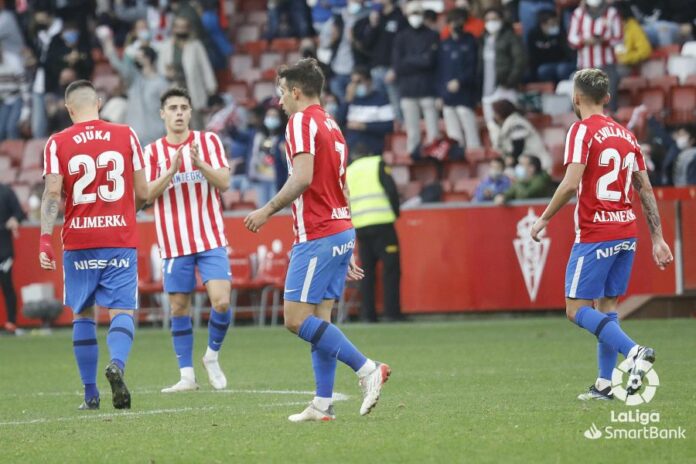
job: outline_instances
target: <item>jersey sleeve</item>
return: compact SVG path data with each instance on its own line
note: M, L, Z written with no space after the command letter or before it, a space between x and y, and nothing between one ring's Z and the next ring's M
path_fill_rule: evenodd
M152 182L156 180L157 176L157 167L156 163L154 159L154 155L153 144L149 144L151 145L146 146L144 152L144 164L146 179L148 182Z
M145 162L142 149L137 135L133 129L129 127L130 135L130 143L132 152L132 156L133 168L134 172L144 169L145 165Z
M204 140L208 148L209 159L208 161L214 169L218 169L224 167L230 168L229 167L223 144L218 135L212 132L209 132L205 134Z
M288 123L286 134L287 144L289 149L288 156L292 158L301 153L309 153L316 156L316 139L318 130L318 126L316 122L312 117L301 112L293 114Z
M580 122L576 122L571 127L568 132L565 144L564 159L564 165L567 165L571 163L587 164L587 160L589 155L590 140L588 133L587 126Z
M55 174L62 175L58 154L58 148L57 143L55 137L51 136L48 140L46 144L44 149L43 170L43 176L50 174Z
M647 170L647 167L645 159L639 144L636 142L635 161L633 164L633 172L643 171Z

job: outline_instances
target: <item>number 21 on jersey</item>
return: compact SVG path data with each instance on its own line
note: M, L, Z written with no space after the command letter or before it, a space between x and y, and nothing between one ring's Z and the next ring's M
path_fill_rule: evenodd
M631 152L627 154L623 161L619 152L613 148L607 148L601 152L599 159L599 166L611 166L611 171L603 175L598 179L597 186L597 199L606 201L619 202L623 198L624 203L630 203L630 190L632 186L632 174L634 169L635 153ZM615 190L615 184L618 180L623 171L625 171L624 189Z

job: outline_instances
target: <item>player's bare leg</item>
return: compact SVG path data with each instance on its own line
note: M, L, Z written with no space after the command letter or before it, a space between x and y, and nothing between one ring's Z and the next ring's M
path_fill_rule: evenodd
M107 337L107 342L111 357L111 361L107 366L105 372L106 377L110 384L112 391L112 400L113 406L117 409L130 409L131 405L131 396L124 380L124 370L134 337L134 331L133 310L115 309L110 309L109 312L111 322L109 331Z
M172 386L162 389L162 393L172 393L197 390L199 387L195 379L195 375L192 361L193 339L193 334L190 324L190 317L191 297L191 293L169 293L169 300L172 318L172 332L174 347L180 369L180 380ZM175 320L187 322L187 328L180 330L175 324Z
M98 410L100 407L100 398L96 383L96 377L98 362L98 347L96 335L96 325L94 319L94 314L93 307L89 307L78 313L73 315L73 349L82 381L84 386L84 400L78 409L83 410Z
M220 367L218 359L220 349L230 324L231 318L230 301L231 285L229 280L211 280L205 283L210 302L212 306L212 310L209 322L209 340L206 352L202 359L202 362L208 374L209 381L212 387L218 391L227 387L227 380L223 372Z

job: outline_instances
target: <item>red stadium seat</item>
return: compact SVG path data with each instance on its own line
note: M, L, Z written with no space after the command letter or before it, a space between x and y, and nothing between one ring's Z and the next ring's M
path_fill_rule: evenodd
M527 120L538 130L552 125L552 116L548 114L540 113L528 113L526 116Z
M641 89L647 87L647 79L642 76L626 76L621 78L619 82L619 90L625 90L629 91L633 95L637 95Z
M276 97L276 86L275 82L271 81L259 81L254 84L253 91L253 97L258 103L270 97Z
M253 68L253 56L246 54L240 54L231 56L231 70L234 78L239 79L239 75L243 73L244 70Z
M24 140L19 139L15 140L6 140L0 143L0 153L1 155L9 157L13 165L17 166L21 164L21 162L24 152L24 148L25 144Z
M446 179L453 184L459 179L464 178L470 178L471 169L470 165L465 162L456 161L454 162L448 162L445 167L445 179Z
M477 187L480 182L480 178L470 178L468 179L460 179L454 184L453 189L454 192L467 192L472 197Z
M21 168L24 169L43 167L43 154L46 143L48 139L44 138L42 139L33 139L28 141L24 147L21 163Z
M236 103L243 104L249 100L249 89L247 83L242 81L230 83L227 87L227 92L234 97Z
M679 85L679 81L677 76L671 76L667 75L659 77L648 79L648 86L661 88L666 94L669 94L671 88Z
M251 41L243 43L240 43L238 47L240 52L247 53L252 55L257 56L267 50L268 46L268 42L265 40L258 40L256 41Z
M648 114L652 115L660 119L664 117L666 100L664 91L660 88L646 88L641 91L640 96L640 102L646 106Z
M438 175L437 168L433 163L418 163L410 166L411 179L420 181L424 184L428 184L434 182L438 179Z
M670 44L668 45L654 49L651 55L651 59L666 59L673 55L679 55L682 47L678 44Z
M696 121L696 87L692 86L685 86L683 87L675 87L671 89L670 98L670 113L667 119L667 123L671 125L682 124L689 124Z
M277 38L272 41L270 48L273 51L287 53L291 52L295 52L300 48L299 40L295 38Z
M467 160L472 163L486 159L486 148L467 148L466 151L465 156Z
M524 86L524 92L538 92L542 94L555 94L555 86L554 82L539 82L529 83Z
M284 289L285 278L289 263L288 255L282 254L277 256L272 253L268 253L260 264L256 279L263 283L263 289L261 293L261 300L260 309L261 319L260 324L263 324L267 307L269 294L273 296L271 309L272 311L271 325L277 325L279 312L282 308L280 301L281 293Z

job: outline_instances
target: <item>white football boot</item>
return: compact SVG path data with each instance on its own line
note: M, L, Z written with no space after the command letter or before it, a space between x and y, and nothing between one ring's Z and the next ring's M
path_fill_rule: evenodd
M195 381L188 378L180 378L182 379L171 387L164 388L160 391L163 393L174 393L190 391L195 391L199 389L199 385Z
M209 382L212 387L217 390L221 390L227 388L227 381L226 377L222 371L219 364L218 360L210 358L205 356L202 358L202 362L208 374Z
M287 418L291 421L297 423L311 421L330 421L335 420L335 415L333 405L330 405L326 411L322 411L311 401L307 408L300 413L291 415Z
M363 416L368 415L376 405L379 399L382 388L384 384L388 380L391 373L391 368L386 364L376 362L376 367L371 373L360 379L359 384L363 392L363 401L360 410L360 414Z

